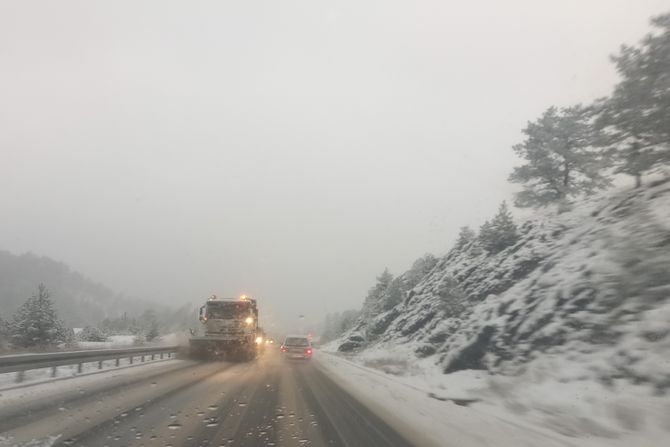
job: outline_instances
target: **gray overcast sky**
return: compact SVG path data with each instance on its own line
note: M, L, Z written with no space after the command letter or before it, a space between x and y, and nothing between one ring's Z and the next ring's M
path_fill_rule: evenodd
M179 303L217 294L255 294L282 324L292 323L298 312L316 320L324 312L359 306L374 277L386 266L398 274L425 252L444 253L462 224L480 225L513 190L505 180L515 160L510 147L521 139L520 129L549 105L567 105L607 94L617 76L607 57L622 43L635 43L649 30L648 18L667 9L667 0L349 1L48 1L0 1L0 249L51 256L123 293Z

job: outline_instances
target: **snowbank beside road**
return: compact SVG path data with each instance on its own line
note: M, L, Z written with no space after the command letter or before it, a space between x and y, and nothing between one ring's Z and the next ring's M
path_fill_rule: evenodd
M472 370L445 375L438 369L420 361L410 364L410 369L403 372L407 357L401 349L395 351L391 349L366 352L345 358L341 355L319 351L316 358L319 366L354 396L419 445L427 445L477 447L481 446L512 447L534 446L613 447L658 447L666 444L670 433L670 406L667 399L650 396L651 390L635 388L622 382L615 390L588 382L561 383L552 379L550 371L543 376L534 370L533 376L508 377ZM390 367L395 373L382 372Z
M137 336L133 335L112 335L107 337L107 341L101 342L93 342L81 341L77 342L77 346L82 349L107 349L129 347L136 345L141 346L170 346L177 345L179 337L178 334L170 333L158 337L150 342L143 342L138 345Z
M440 400L431 396L429 391L420 387L415 383L358 365L333 354L320 352L316 358L318 365L335 381L411 441L420 446L465 447L537 447L562 447L577 446L570 438L552 433L543 429L508 421L500 416L505 413L496 414L488 413L457 404L449 400Z

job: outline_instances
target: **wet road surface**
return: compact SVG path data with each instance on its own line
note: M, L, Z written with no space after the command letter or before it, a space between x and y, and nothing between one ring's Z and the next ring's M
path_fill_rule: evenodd
M174 361L153 369L138 367L133 375L96 381L79 389L60 391L57 383L52 384L53 394L3 407L0 396L0 445L45 445L28 443L32 440L52 440L55 446L175 446L410 446L410 443L340 387L318 368L318 361L284 360L273 350L258 359L248 363Z

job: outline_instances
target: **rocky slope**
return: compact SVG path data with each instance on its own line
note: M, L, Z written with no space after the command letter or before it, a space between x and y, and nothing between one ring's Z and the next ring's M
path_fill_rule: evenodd
M495 255L489 255L474 241L462 248L450 251L409 293L403 302L380 315L362 320L339 341L343 351L353 348L364 350L394 347L434 363L446 373L466 369L485 369L497 373L522 374L539 361L558 360L557 367L565 380L590 379L605 385L621 378L637 383L648 383L661 393L670 387L670 181L661 181L640 189L614 192L579 203L570 210L541 212L520 226L521 237L516 244Z

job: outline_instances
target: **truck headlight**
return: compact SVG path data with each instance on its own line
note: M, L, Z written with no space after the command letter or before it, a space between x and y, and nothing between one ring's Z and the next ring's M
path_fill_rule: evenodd
M247 317L245 321L245 322L247 325L251 325L253 322L254 321L252 317Z
M257 337L255 341L256 341L256 344L262 344L263 342L263 338L259 336L260 337Z

